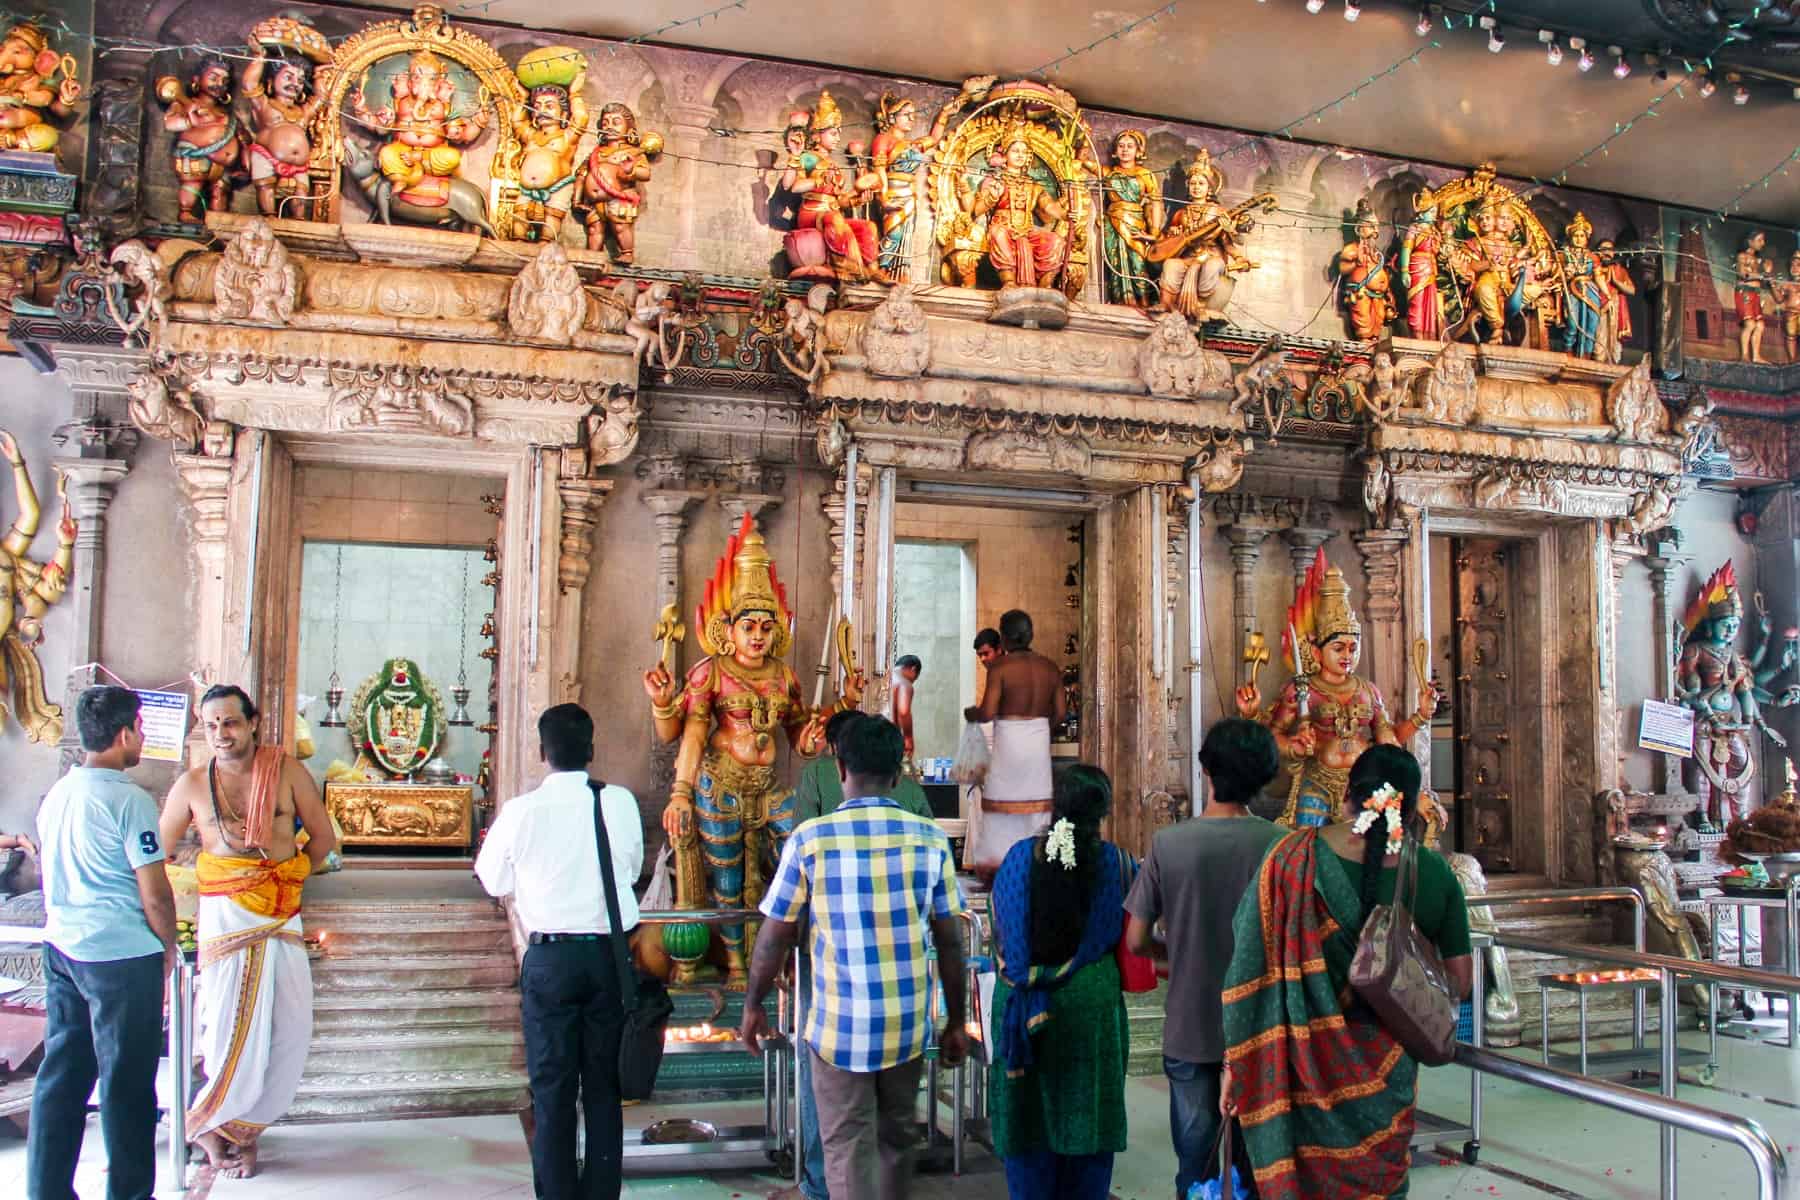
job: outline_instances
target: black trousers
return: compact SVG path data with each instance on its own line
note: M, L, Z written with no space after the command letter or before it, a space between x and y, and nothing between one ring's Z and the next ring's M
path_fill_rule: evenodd
M610 938L596 941L546 943L529 946L521 968L522 1018L535 1120L531 1151L537 1200L617 1200L621 1193L623 1123L617 1069L624 1015ZM578 1172L576 1142L578 1099L586 1131L585 1156Z
M108 1157L107 1200L150 1200L155 1185L155 1140L157 1124L156 1071L162 1048L163 983L161 954L112 961L80 962L45 944L44 961L47 984L47 1024L43 1058L35 1083L27 1151L27 1195L30 1200L76 1200L73 1183L86 1125L86 1104L98 1080L102 1132Z

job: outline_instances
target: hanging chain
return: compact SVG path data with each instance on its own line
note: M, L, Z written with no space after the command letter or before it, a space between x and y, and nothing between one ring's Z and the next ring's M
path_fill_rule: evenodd
M334 618L332 624L331 683L334 687L338 684L339 638L342 620L341 606L342 556L343 547L341 543L336 548L336 557L334 581Z
M461 587L459 595L459 663L458 687L466 687L467 597L467 583L469 552L464 552L461 559Z

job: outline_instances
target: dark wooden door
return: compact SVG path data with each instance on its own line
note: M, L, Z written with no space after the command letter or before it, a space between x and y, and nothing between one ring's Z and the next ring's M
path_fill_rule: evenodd
M1457 766L1461 848L1475 856L1488 873L1518 871L1520 850L1515 818L1519 782L1519 748L1515 741L1518 689L1515 624L1509 611L1515 569L1507 542L1498 539L1464 538L1452 543L1453 617L1455 622Z

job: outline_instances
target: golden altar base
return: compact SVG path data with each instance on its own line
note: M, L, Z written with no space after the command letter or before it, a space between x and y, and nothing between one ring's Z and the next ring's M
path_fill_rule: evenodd
M469 847L472 837L472 787L423 785L401 782L379 783L326 782L325 804L342 829L344 846Z

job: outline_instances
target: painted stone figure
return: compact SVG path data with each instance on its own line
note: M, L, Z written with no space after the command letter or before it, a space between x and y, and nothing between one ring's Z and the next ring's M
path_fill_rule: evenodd
M1761 257L1767 240L1765 234L1761 230L1750 232L1735 259L1734 310L1740 323L1739 334L1740 361L1762 364L1768 361L1762 355L1762 342L1766 317L1765 308L1768 278L1774 268L1772 262Z
M1781 313L1786 355L1789 363L1800 362L1800 248L1791 257L1787 272L1788 279L1777 287L1777 299Z
M806 152L791 160L781 179L781 188L800 197L796 231L784 240L791 266L815 266L816 254L806 253L804 231L814 231L822 246L829 275L843 282L892 282L892 278L880 265L879 233L874 222L848 214L866 200L880 184L874 172L860 173L836 160L837 151L842 142L842 115L829 91L823 91L809 121L809 146ZM790 275L803 276L803 271L793 270Z
M478 139L492 118L488 107L478 107L469 113L452 111L458 87L443 59L429 49L418 49L408 57L406 69L391 77L389 104L371 111L361 87L349 96L352 114L367 126L388 135L377 152L378 169L399 200L421 207L443 207L449 204L450 182L456 176L462 161L462 148Z
M879 267L895 281L904 281L908 276L907 249L917 218L919 198L923 183L920 174L926 164L928 154L941 142L952 108L941 109L928 133L918 137L913 134L919 115L914 100L884 92L876 112L877 134L870 147L870 163L877 185L881 215Z
M0 150L54 151L62 134L49 118L66 119L72 115L82 93L82 86L75 76L75 59L52 48L43 29L31 22L21 22L11 27L0 41Z
M1184 171L1188 198L1147 253L1148 260L1163 264L1157 290L1161 307L1199 324L1221 317L1229 279L1258 266L1243 254L1238 239L1253 229L1252 210L1273 208L1275 197L1264 194L1229 210L1217 201L1225 177L1203 147Z
M1240 716L1265 722L1281 750L1294 763L1294 777L1280 822L1291 827L1317 826L1353 817L1343 809L1349 769L1362 752L1376 743L1404 745L1429 724L1438 696L1428 678L1421 677L1421 711L1397 723L1391 720L1379 688L1354 673L1360 657L1360 623L1350 604L1347 585L1340 570L1330 566L1320 548L1289 611L1289 624L1284 636L1284 660L1294 674L1269 713L1262 713L1262 696L1254 679L1237 690L1234 700Z
M1588 247L1593 225L1578 211L1565 230L1566 240L1560 251L1564 283L1564 348L1569 354L1594 359L1609 302L1606 269L1595 252Z
M679 741L671 798L661 821L674 849L677 908L756 907L795 820L794 791L776 780L777 734L784 734L795 752L810 759L821 750L826 710L814 711L804 703L795 673L785 658L791 646L791 614L762 536L747 514L716 565L695 613L695 628L707 656L692 668L679 688L668 666L660 663L642 676L659 741ZM731 985L742 986L746 971L744 927L721 926ZM853 675L837 708L854 706L861 694L861 680ZM671 605L658 632L679 637Z
M1341 294L1352 338L1371 341L1383 337L1396 314L1393 302L1391 278L1379 244L1381 226L1366 201L1358 201L1355 223L1355 240L1345 245L1338 255L1336 264L1341 283Z
M177 136L171 148L171 166L179 182L177 202L180 221L201 224L205 211L229 211L232 184L231 175L241 161L245 136L232 109L232 78L230 68L222 58L210 57L201 60L184 85L173 75L159 78L155 92L165 107L164 128Z
M1102 242L1106 262L1107 300L1148 309L1158 294L1157 282L1151 278L1147 254L1163 230L1164 208L1160 185L1154 173L1143 164L1148 142L1141 130L1122 131L1113 142L1113 164L1102 173L1106 217Z
M311 218L309 166L313 148L308 130L324 100L315 90L314 63L330 59L328 46L320 33L291 19L279 18L261 23L253 30L248 46L250 58L240 77L240 94L247 105L251 128L245 146L245 160L262 216L307 219Z
M653 162L664 150L661 134L639 132L634 112L626 104L614 102L604 105L599 116L598 141L585 162L576 185L581 204L588 206L586 214L587 244L590 250L606 249L609 237L614 263L627 266L635 261L635 230L643 205L643 185L651 179Z
M989 159L989 172L969 198L969 211L977 218L987 218L986 255L1004 287L1039 287L1053 290L1068 259L1069 244L1064 228L1069 208L1033 175L1034 154L1022 127L1006 137ZM974 286L971 277L962 286Z
M1619 260L1614 240L1602 238L1594 248L1601 265L1605 297L1595 355L1599 361L1616 364L1622 361L1623 344L1633 334L1628 299L1637 293L1637 286L1625 264Z
M1781 653L1774 665L1764 666L1771 646L1771 624L1758 596L1758 644L1747 659L1734 646L1743 621L1743 606L1732 561L1717 569L1684 615L1682 626L1685 636L1676 669L1676 700L1695 711L1694 754L1684 766L1685 783L1700 799L1703 819L1719 829L1748 813L1748 786L1756 771L1751 738L1752 729L1760 729L1780 745L1787 744L1762 721L1763 707L1786 707L1800 700L1800 686L1789 686L1777 697L1766 690L1768 684L1793 665L1800 650L1800 631L1790 628L1784 634Z
M520 203L514 211L513 236L522 240L556 241L578 190L575 166L579 144L586 131L588 111L581 93L586 74L586 57L567 46L551 46L532 51L522 58L514 71L527 95L525 104L514 108L511 120L519 148Z
M1436 196L1429 190L1422 190L1414 196L1415 218L1404 233L1399 253L1399 268L1405 286L1407 328L1411 337L1427 340L1443 340L1445 332L1445 309L1439 286L1440 261L1446 241L1445 228L1440 221Z
M16 439L0 429L0 452L11 474L19 512L0 542L0 728L4 728L9 695L15 716L32 742L51 746L61 737L63 728L62 708L48 701L35 648L42 643L44 616L66 594L78 526L68 506L64 478L58 474L57 493L63 504L54 552L46 562L36 562L27 554L40 528L43 511Z
M1462 238L1452 247L1451 260L1463 291L1463 320L1452 332L1453 339L1476 334L1478 320L1484 328L1486 342L1504 344L1510 320L1535 312L1534 303L1544 291L1534 278L1531 251L1518 240L1516 217L1505 203L1491 198L1476 211L1474 235ZM1528 335L1527 344L1538 339Z

